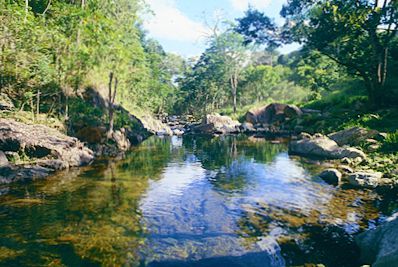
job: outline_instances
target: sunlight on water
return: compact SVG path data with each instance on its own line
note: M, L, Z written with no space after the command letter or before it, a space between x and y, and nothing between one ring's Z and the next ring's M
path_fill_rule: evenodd
M353 242L352 234L375 224L380 214L373 201L379 197L374 193L333 187L315 177L316 167L303 164L299 158L289 158L285 144L272 144L264 140L240 136L215 138L198 137L170 138L151 138L135 149L121 161L106 160L97 162L92 166L58 174L50 179L26 184L14 184L0 187L0 265L15 266L49 265L56 266L143 266L288 266L309 263L323 263L329 266L357 266L359 253Z

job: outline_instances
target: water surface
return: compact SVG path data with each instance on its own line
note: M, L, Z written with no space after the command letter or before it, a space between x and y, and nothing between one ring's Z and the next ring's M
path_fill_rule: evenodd
M265 140L241 136L212 138L187 136L183 138L152 138L137 147L122 160L102 160L89 167L60 173L48 180L0 187L0 265L5 266L291 266L322 263L328 266L356 266L360 264L358 250L353 241L353 234L376 225L381 214L376 206L380 201L380 196L373 192L338 188L327 184L315 177L319 167L305 163L302 159L289 157L285 144L273 144Z

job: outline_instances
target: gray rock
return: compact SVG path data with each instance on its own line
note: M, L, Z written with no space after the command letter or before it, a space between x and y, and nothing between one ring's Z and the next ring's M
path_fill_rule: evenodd
M9 165L7 166L0 167L0 184L7 184L19 181L35 179L41 179L46 177L54 171L51 169L36 165L29 165L21 166Z
M331 159L355 158L359 157L364 159L366 157L365 153L358 149L350 147L339 147L336 142L332 140L325 136L320 135L316 135L309 139L307 138L295 141L290 142L289 149L289 153L292 154L304 156Z
M375 152L379 150L380 149L380 145L376 144L374 144L369 146L368 145L367 150L370 152Z
M319 177L323 179L326 182L330 184L337 185L341 182L342 174L341 172L336 169L326 169L328 170L324 170L321 174L320 172Z
M184 135L184 131L179 129L174 129L173 131L173 135L177 136L181 136Z
M385 141L386 137L387 139L388 134L386 133L378 133L374 138L378 141L382 142Z
M345 165L342 165L338 167L346 174L350 174L355 172L354 171L351 167Z
M26 124L7 119L0 119L0 150L25 153L31 158L54 159L63 161L67 167L75 167L89 164L94 158L94 153L76 138L70 137L63 134L56 130L43 125L34 125Z
M310 139L313 137L308 133L303 132L299 134L298 138L299 140L304 139Z
M155 134L159 136L171 136L174 134L173 133L170 127L162 122L162 121L156 119L149 115L145 115L140 118L140 119L145 129L152 133L153 134Z
M2 151L0 151L0 167L3 167L8 165L9 163L7 158L4 152Z
M341 146L346 145L358 145L368 139L372 139L373 138L380 133L374 130L370 130L359 127L354 127L352 128L333 133L327 136L331 139L334 140L337 144Z
M10 111L14 110L15 107L12 101L8 96L7 94L1 93L0 96L0 110L5 110Z
M112 138L115 142L117 146L120 151L126 151L131 148L131 144L128 138L127 139L126 131L123 129L119 130L112 133Z
M39 165L39 166L53 170L62 170L68 168L68 166L64 161L55 159L53 160L41 160L36 163Z
M240 127L241 125L238 121L234 120L227 116L222 116L218 114L209 114L204 118L201 124L193 128L194 132L206 134L224 134L237 133L240 131Z
M352 164L352 160L348 158L344 157L346 158L341 159L341 162L344 164L348 164L348 165Z
M253 124L248 122L244 122L241 126L242 131L245 132L256 132L256 129Z
M379 172L367 171L369 172L356 172L350 175L349 175L348 179L351 185L358 187L371 188L375 188L383 183L383 179L382 178L383 174Z
M275 103L273 103L266 106L252 109L246 113L246 121L255 124L261 123L262 124L267 124L271 125L271 124L283 122L289 119L295 118L300 116L304 113L297 106Z
M389 218L388 218L386 223L380 226L375 229L367 231L361 234L356 237L356 242L360 248L361 252L362 260L367 263L374 267L387 267L398 266L398 214L396 214Z

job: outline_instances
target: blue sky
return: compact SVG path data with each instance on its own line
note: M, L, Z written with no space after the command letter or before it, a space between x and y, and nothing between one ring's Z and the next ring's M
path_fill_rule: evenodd
M286 0L146 0L146 1L153 13L145 17L144 26L148 31L150 36L159 41L167 52L177 53L187 57L200 55L206 47L205 40L205 36L209 28L207 24L212 24L211 22L217 14L223 14L221 15L230 21L243 16L245 10L250 5L264 12L269 16L274 18L277 23L281 24L283 20L278 14ZM286 53L298 48L296 44L279 49L282 53Z

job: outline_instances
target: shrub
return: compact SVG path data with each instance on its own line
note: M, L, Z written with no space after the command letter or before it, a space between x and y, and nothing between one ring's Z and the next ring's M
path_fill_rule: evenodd
M383 145L383 151L390 152L398 152L398 129L397 131L393 133L389 133L386 138Z

